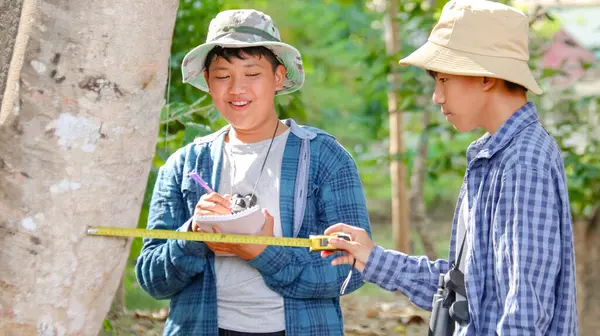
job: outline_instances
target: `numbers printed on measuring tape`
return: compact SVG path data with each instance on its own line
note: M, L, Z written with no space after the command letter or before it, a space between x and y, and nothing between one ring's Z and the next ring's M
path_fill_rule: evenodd
M270 245L300 247L307 247L311 252L318 251L334 251L338 249L330 244L330 238L336 238L343 239L348 241L352 240L350 235L345 233L339 232L328 235L312 235L306 238L274 237L215 233L183 232L168 230L159 230L135 229L112 227L89 227L87 231L87 235L102 236L129 237L134 237L161 239L169 239L188 240L212 242L239 244L249 244Z

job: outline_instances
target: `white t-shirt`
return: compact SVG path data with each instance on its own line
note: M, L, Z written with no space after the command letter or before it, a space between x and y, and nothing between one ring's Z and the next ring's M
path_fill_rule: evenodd
M259 272L244 260L236 256L216 256L215 260L218 312L218 327L225 329L243 332L273 332L285 330L285 320L283 300L282 296L268 288ZM249 144L230 142L225 144L220 182L218 191L222 195L229 193L251 194L260 173L271 139ZM274 140L263 171L255 191L260 206L267 209L274 218L274 235L281 237L282 233L279 204L280 196L280 180L283 155L290 129L278 136Z
M458 257L463 240L465 240L464 246L459 265L458 269L464 274L465 268L465 260L471 245L465 234L469 220L469 214L468 195L469 194L465 193L461 205L458 216L456 238L456 254L455 258L459 258ZM457 293L456 298L457 301L464 301L465 299L463 296ZM456 262L459 262L457 259Z

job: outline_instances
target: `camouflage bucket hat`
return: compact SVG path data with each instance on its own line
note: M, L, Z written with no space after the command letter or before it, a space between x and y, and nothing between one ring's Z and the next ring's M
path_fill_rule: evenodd
M304 82L304 73L301 55L297 49L281 41L279 32L269 15L255 10L228 10L219 13L211 22L209 26L206 42L191 50L183 59L182 68L183 82L191 84L201 90L208 92L208 86L204 77L206 55L216 46L231 48L238 48L260 46L270 49L286 69L286 77L282 91L278 91L277 95L291 93L301 88Z

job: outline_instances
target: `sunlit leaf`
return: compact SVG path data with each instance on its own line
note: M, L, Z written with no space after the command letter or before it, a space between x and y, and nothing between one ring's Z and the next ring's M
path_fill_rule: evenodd
M103 327L105 332L109 332L113 331L113 327L111 323L108 319L104 319L103 323Z
M183 137L183 145L190 143L197 137L200 137L212 133L213 130L208 126L191 122L185 123L185 129Z

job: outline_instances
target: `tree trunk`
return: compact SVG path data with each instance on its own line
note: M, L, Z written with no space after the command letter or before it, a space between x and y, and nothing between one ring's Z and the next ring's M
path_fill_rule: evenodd
M600 335L600 292L598 288L598 282L600 278L600 206L595 211L594 215L590 219L583 221L579 221L574 224L574 235L576 255L577 275L577 291L578 309L581 335Z
M396 249L405 253L410 253L409 237L409 212L406 187L406 171L404 163L404 154L402 113L399 109L399 96L397 92L399 87L399 82L397 57L399 49L398 24L396 17L398 12L397 2L394 0L387 0L387 5L385 15L385 37L387 54L390 58L390 71L388 75L388 102L390 145L389 152L391 159L390 169L392 193L392 231Z
M10 1L4 1L0 2L0 46L3 46L0 49L0 103L2 100L9 68L13 53L14 44L17 33L19 20L22 7L22 0L14 0Z
M411 209L410 214L411 225L415 228L420 237L425 255L432 260L435 259L437 254L434 245L428 232L429 224L429 219L426 214L424 198L424 189L427 171L428 139L427 127L429 126L430 118L430 111L427 109L423 109L421 116L422 132L420 136L417 148L417 154L415 159L411 178L409 204Z
M0 277L0 329L7 335L97 335L121 279L130 246L129 239L86 236L86 226L93 225L136 227L155 145L164 93L171 40L178 2L161 0L136 1L58 0L52 1L22 0L22 8L16 8L21 2L6 2L12 15L21 15L19 20L13 17L4 22L19 22L18 32L7 45L14 45L9 68L0 87L6 87L0 111ZM9 27L0 25L1 39L12 39L2 31Z
M122 276L113 299L108 316L109 319L117 320L119 317L125 313L125 300L124 277Z

